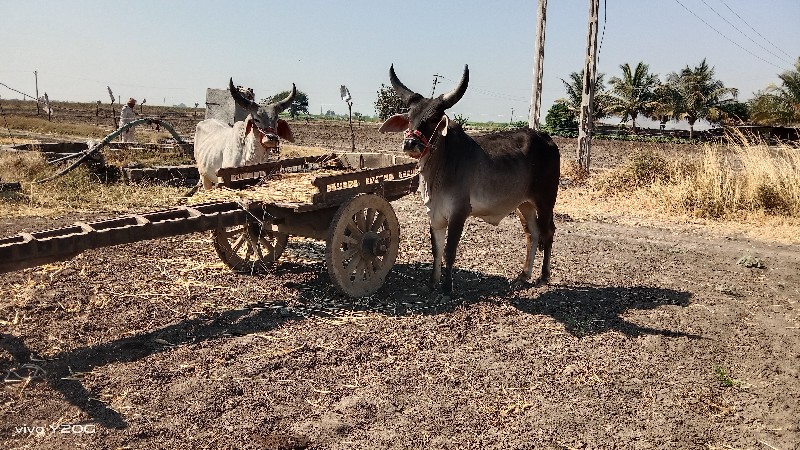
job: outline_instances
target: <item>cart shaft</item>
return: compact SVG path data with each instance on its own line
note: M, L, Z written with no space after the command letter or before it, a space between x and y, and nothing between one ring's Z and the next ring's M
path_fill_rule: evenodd
M86 250L210 230L218 228L243 224L247 221L248 212L235 202L216 202L197 205L180 207L137 215L130 215L109 219L90 222L78 222L68 227L30 233L23 233L0 240L0 273L8 272L69 259Z

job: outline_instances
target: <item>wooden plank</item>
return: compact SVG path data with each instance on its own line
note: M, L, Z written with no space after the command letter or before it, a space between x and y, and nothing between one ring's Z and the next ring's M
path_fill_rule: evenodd
M29 233L24 233L0 240L0 273L32 267L42 264L69 259L86 250L215 229L222 226L230 226L246 223L248 212L235 202L217 202L189 207L185 206L138 215L131 215L90 222L81 222L65 227Z

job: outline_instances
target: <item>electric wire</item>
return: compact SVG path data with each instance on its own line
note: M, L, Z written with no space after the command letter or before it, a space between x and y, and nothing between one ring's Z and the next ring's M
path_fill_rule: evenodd
M766 60L758 55L743 47L721 32L691 10L687 7L679 0L675 0L678 4L695 17L718 34L742 50L754 57L781 70L786 70L786 68L777 65L771 62Z
M776 54L751 38L748 34L744 33L726 18L723 16L704 0L700 0L719 17L727 23L733 28L741 33L746 38L766 52L783 62L791 65L793 63Z
M765 41L771 45L786 56L791 58L792 56L787 53L782 49L773 43L756 30L755 28L731 8L724 0L720 0L727 8L730 11L735 15L760 37Z
M607 15L607 0L604 0L603 5L603 27L601 35L600 43L598 47L597 56L597 60L598 60L597 64L599 65L600 58L600 54L602 47L604 39L605 29L606 31Z
M499 99L519 102L528 103L530 99L525 99L511 95L493 91L483 89L470 85L470 90L473 91L478 92L486 96ZM455 84L458 82L446 77L441 75L437 75L437 77L451 82Z

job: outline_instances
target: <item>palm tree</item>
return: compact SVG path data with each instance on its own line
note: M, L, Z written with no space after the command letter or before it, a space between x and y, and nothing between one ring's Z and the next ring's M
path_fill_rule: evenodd
M737 95L736 89L725 87L722 81L714 79L714 68L708 66L704 58L699 65L694 68L686 67L678 73L673 72L668 75L666 80L674 99L673 112L673 118L677 120L684 119L690 124L690 139L693 139L693 127L698 119L705 119L713 122L719 120L723 115L719 105L731 99L735 99Z
M779 75L783 85L780 89L782 93L790 98L794 102L796 106L800 106L800 57L796 60L794 70L787 71Z
M677 92L673 90L669 84L664 83L660 83L653 89L653 99L652 106L648 114L649 118L659 121L662 131L665 127L667 122L676 116L676 109L680 102Z
M759 91L748 103L751 113L751 118L757 123L787 125L800 123L800 57L795 64L795 70L784 72L778 75L782 82L781 86L770 85L763 91Z
M633 71L628 63L623 64L619 66L623 73L622 78L613 77L608 81L611 85L609 111L620 116L624 122L631 118L633 131L636 132L636 120L639 114L650 114L654 107L654 90L660 82L657 75L649 73L649 66L640 61Z
M583 82L583 72L572 72L569 77L569 81L562 79L561 80L566 90L567 97L555 101L564 104L575 116L577 120L580 116L580 111L582 102ZM600 73L596 75L595 92L593 98L593 107L594 105L593 115L594 119L600 119L607 116L606 108L607 98L607 94L605 93L604 74Z

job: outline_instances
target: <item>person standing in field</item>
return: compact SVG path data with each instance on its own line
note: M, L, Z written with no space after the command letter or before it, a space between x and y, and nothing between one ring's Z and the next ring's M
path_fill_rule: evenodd
M122 108L120 118L119 126L121 127L135 120L136 116L134 109L137 101L133 98L129 98L127 104ZM121 133L121 138L123 143L136 143L134 127L132 127Z

